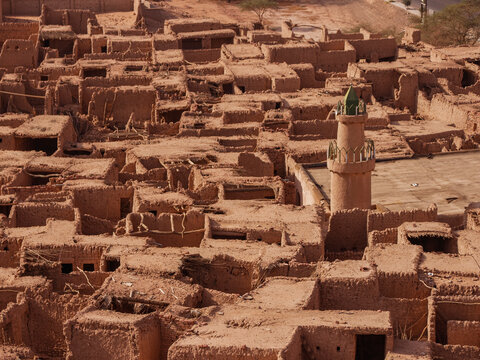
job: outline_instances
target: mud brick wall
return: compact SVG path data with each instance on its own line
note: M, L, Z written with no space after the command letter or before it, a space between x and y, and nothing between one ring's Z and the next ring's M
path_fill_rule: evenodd
M264 55L267 62L278 63L296 64L303 63L310 63L315 64L317 60L317 56L318 46L311 44L297 44L293 45L262 45L262 51Z
M395 58L397 54L397 46L395 38L387 38L385 39L379 39L357 40L350 40L349 43L355 48L357 55L357 61L361 59L373 60L391 58Z
M389 229L381 230L382 231L375 230L368 233L368 245L371 246L375 246L375 245L384 243L393 244L397 243L398 232L398 228L387 228Z
M335 252L349 250L363 250L367 245L367 221L368 211L361 209L354 209L350 210L344 210L333 213L330 219L329 226L325 246L326 251ZM349 224L346 227L345 224Z
M37 34L39 30L39 24L35 22L29 23L11 23L5 22L7 23L0 23L0 44L2 44L8 39L15 39L28 40L32 34Z
M369 213L368 217L367 226L368 232L375 230L384 230L390 228L394 228L399 226L405 222L424 222L435 221L437 217L437 208L434 204L425 210L419 209L396 212L391 211L387 212L377 213Z

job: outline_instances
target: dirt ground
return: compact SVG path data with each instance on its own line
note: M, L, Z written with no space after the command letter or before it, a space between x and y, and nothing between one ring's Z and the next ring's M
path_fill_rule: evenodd
M280 2L280 7L267 13L265 19L267 24L274 30L279 30L282 22L286 20L290 20L299 25L308 25L297 29L297 33L301 33L308 37L317 38L319 34L317 27L324 25L330 30L349 30L362 26L374 31L384 31L390 34L398 33L409 24L409 18L407 12L389 4L383 0L291 0ZM254 21L256 17L255 13L242 11L237 4L241 1L233 1L229 3L225 0L172 0L168 1L159 1L158 5L165 9L166 17L208 17L217 19L223 22L239 22ZM130 26L134 21L134 13L109 13L107 14L98 14L100 23L109 26Z

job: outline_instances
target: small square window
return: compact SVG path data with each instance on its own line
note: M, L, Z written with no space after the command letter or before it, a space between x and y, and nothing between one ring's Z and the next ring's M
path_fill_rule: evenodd
M73 270L73 264L71 263L62 263L61 265L61 269L62 273L67 274L71 273Z
M95 269L94 264L90 263L85 263L87 264L83 264L83 270L86 271L91 272L95 271Z

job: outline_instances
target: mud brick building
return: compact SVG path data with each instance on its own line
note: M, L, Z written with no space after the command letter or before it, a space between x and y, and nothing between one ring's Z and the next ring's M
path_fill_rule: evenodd
M419 30L406 29L402 43L366 30L347 34L322 27L321 41L306 40L291 23L284 23L280 32L251 23L227 23L205 18L166 18L164 8L158 2L138 0L1 1L0 49L0 359L98 360L279 359L397 360L402 359L480 359L480 47L435 48L420 41ZM134 13L132 26L106 26L96 15L104 12ZM149 31L150 24L158 24L158 31Z

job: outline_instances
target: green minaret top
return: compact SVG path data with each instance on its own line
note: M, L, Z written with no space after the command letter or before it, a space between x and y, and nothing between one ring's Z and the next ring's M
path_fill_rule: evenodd
M354 86L350 86L344 98L344 114L347 115L357 115L360 103L359 99L353 87Z

